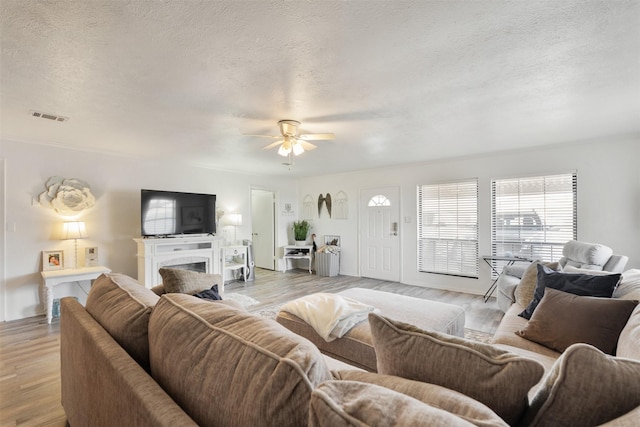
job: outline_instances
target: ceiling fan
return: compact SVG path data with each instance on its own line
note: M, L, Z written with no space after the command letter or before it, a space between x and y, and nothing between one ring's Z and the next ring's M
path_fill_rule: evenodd
M293 155L297 156L301 154L306 150L307 151L317 148L316 145L309 143L310 140L334 140L336 136L332 133L306 134L298 135L299 129L301 122L294 120L280 120L278 123L280 129L281 135L276 136L270 135L264 135L244 134L247 136L253 136L277 139L281 139L264 147L266 149L270 149L279 145L278 154L285 157Z

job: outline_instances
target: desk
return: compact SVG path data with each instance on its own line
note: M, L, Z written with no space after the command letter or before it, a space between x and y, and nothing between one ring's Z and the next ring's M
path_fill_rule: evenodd
M484 293L484 302L486 303L495 291L497 285L497 281L502 271L499 271L493 266L492 261L507 261L506 267L512 265L516 262L532 262L533 260L526 258L522 257L504 256L487 256L489 255L481 257L490 267L493 272L498 276L492 283L488 290Z
M306 259L309 263L308 268L310 274L312 274L313 245L297 246L299 245L288 245L284 247L284 264L283 273L287 271L288 267L288 260L302 259Z
M112 270L103 266L94 266L75 269L67 269L47 271L42 271L41 275L43 279L43 289L45 298L47 321L50 325L52 319L53 299L53 287L59 284L65 283L78 282L88 280L94 280L104 273L108 273Z

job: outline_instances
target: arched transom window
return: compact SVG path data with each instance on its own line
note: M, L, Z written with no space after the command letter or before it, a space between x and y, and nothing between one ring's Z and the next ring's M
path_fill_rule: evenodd
M386 196L382 195L375 195L370 199L368 203L368 207L378 207L383 206L387 207L392 205L390 201Z

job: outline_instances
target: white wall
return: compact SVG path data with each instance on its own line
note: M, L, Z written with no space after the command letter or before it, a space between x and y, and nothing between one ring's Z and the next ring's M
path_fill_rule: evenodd
M490 181L494 178L541 175L577 171L578 177L578 240L601 243L613 248L615 253L627 255L630 259L627 268L640 268L640 135L630 136L558 145L531 150L500 153L489 156L475 157L324 176L305 178L299 181L299 200L309 193L316 199L321 194L345 191L349 198L349 217L347 221L330 219L325 215L313 220L314 230L320 237L325 234L336 234L342 236L341 274L359 275L358 238L358 199L360 189L395 185L401 187L401 282L409 284L483 294L490 283L490 269L480 260L480 279L471 279L417 272L416 188L420 184L437 183L477 177L479 182L479 255L490 254ZM411 223L404 223L404 217L410 217Z
M44 312L40 291L41 251L63 249L69 263L73 262L73 241L54 240L55 234L64 220L52 210L44 208L34 201L45 188L45 183L49 177L57 175L67 178L79 178L89 183L96 198L96 205L81 216L81 220L85 221L89 238L78 242L81 262L84 255L84 247L96 245L99 249L99 262L115 271L137 277L136 246L132 239L140 236L140 188L217 194L217 206L229 211L238 211L246 219L237 230L237 239L251 238L250 186L273 190L281 199L296 200L296 189L289 178L274 178L236 174L180 165L100 154L4 140L0 157L5 159L6 191L3 198L6 209L6 252L4 260L6 275L6 320L30 317ZM278 230L276 238L278 247L286 243L289 218L277 218ZM54 291L54 298L64 294L74 294L83 300L84 295L75 285L58 285Z
M636 135L491 155L299 179L297 185L289 178L259 177L149 161L77 151L5 140L0 142L0 159L5 158L5 255L4 259L6 320L30 317L44 312L40 292L41 251L62 249L71 255L74 243L52 239L57 228L64 221L58 215L34 202L49 177L56 175L88 181L97 200L96 206L83 215L90 238L79 242L80 252L87 246L99 246L100 263L116 271L137 277L135 245L132 239L140 234L140 189L145 188L217 194L220 208L243 213L243 226L238 228L237 239L251 238L250 187L274 190L278 196L276 212L278 247L289 243L290 223L296 218L284 213L284 202L298 203L297 217L302 210L302 198L309 193L316 201L319 194L346 192L349 199L349 218L345 220L329 219L326 213L312 221L312 231L318 235L318 244L325 234L341 235L341 274L359 276L358 237L358 202L360 189L393 185L401 188L401 218L410 217L411 223L401 222L401 281L405 283L482 294L489 284L489 268L480 262L480 279L469 279L416 272L416 185L477 177L479 182L480 255L490 252L490 182L491 178L549 174L576 170L578 174L578 239L610 245L616 253L628 255L630 259L627 268L640 268L640 167L640 135ZM83 296L73 285L60 285L57 294L75 293L81 300Z

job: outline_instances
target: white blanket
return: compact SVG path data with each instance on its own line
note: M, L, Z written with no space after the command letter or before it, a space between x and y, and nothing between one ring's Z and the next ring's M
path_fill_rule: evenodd
M288 312L300 318L310 325L322 338L329 342L341 337L357 324L367 319L368 313L372 312L376 309L372 306L364 304L350 298L328 293L316 293L289 302L282 306L280 310Z

